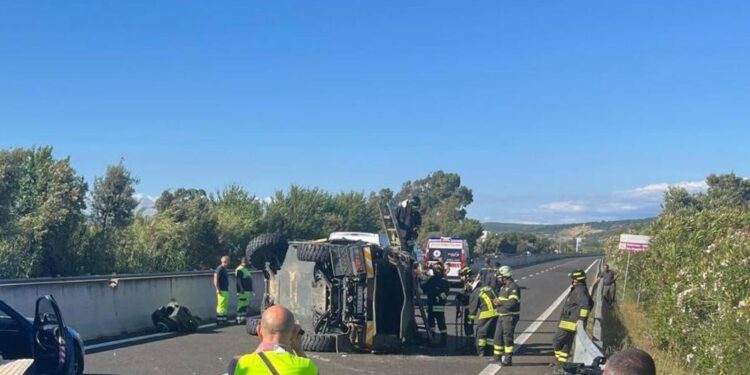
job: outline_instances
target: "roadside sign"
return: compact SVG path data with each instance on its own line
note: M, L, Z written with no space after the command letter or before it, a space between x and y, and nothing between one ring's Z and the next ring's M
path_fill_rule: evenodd
M648 249L651 238L650 236L639 235L625 234L621 234L618 249L628 251L633 251L638 252L645 251Z

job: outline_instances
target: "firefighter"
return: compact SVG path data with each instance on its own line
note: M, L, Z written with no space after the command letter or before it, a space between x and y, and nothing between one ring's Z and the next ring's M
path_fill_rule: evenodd
M512 277L512 272L510 266L501 266L498 271L500 282L500 287L495 304L499 316L494 335L494 358L507 367L512 365L513 345L515 329L519 319L520 313L520 289Z
M557 361L558 373L562 365L568 361L570 349L576 334L576 325L578 320L582 321L585 326L589 313L593 306L593 301L588 291L586 284L586 273L579 269L568 274L571 280L571 286L563 307L557 331L553 339L553 348Z
M252 284L251 273L247 266L245 257L244 256L240 258L240 263L235 272L237 296L237 324L244 324L247 317L247 310L249 305L249 301L252 296L253 288Z
M469 307L470 297L474 288L474 279L472 270L468 265L459 270L459 276L463 285L462 289L456 296L457 309L462 309L464 335L467 337L474 337L474 317L471 313Z
M427 316L428 314L428 328L434 332L440 333L440 340L439 347L447 347L447 328L445 316L445 307L450 289L450 285L445 278L445 270L441 263L437 263L432 266L433 274L421 287L427 297L428 303ZM436 322L438 330L435 330Z
M418 230L422 223L422 217L419 209L421 201L419 197L414 196L409 199L401 202L398 206L395 213L396 219L398 226L399 235L404 242L404 250L411 251L418 236Z
M481 269L479 273L480 282L485 286L488 286L497 292L497 268L493 267L491 258L487 257L485 260L485 265Z
M493 302L496 298L495 291L490 287L481 283L476 287L472 293L470 303L470 314L475 317L476 323L476 329L475 333L477 354L483 358L486 354L485 350L488 345L494 345L494 338L489 338L494 332L498 315Z

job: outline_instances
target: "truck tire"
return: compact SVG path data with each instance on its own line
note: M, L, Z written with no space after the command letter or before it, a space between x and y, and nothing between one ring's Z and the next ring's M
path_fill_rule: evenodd
M265 270L266 262L270 263L270 267L273 272L278 271L283 263L287 252L288 242L281 233L265 233L256 237L249 242L246 248L246 258L255 269L261 270Z
M336 245L316 243L306 243L297 247L297 257L299 261L320 262L325 262L329 260L331 251L342 248L342 246Z
M251 335L253 336L257 336L257 328L260 324L260 319L249 319L246 324L246 332Z
M336 335L328 334L306 334L302 336L302 342L301 342L303 350L307 351L316 352L336 352Z

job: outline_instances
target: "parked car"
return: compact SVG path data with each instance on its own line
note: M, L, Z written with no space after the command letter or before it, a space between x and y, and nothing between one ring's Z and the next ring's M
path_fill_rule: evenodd
M25 374L79 375L83 373L85 345L80 335L72 328L65 325L57 303L52 296L48 295L37 299L34 319L26 318L0 299L0 373L4 366L27 367Z

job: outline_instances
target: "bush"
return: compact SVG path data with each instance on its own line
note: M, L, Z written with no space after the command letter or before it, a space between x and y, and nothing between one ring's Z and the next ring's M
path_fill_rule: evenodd
M654 342L659 348L675 354L699 373L733 374L750 372L750 312L750 278L747 273L750 266L750 211L746 205L730 206L705 204L711 201L711 188L707 194L697 195L696 199L702 200L701 209L673 209L663 212L646 231L653 236L649 251L632 256L628 286L630 298L638 285L642 285L641 304L654 329L652 333ZM611 243L608 253L609 262L615 269L624 270L627 254L617 250Z

